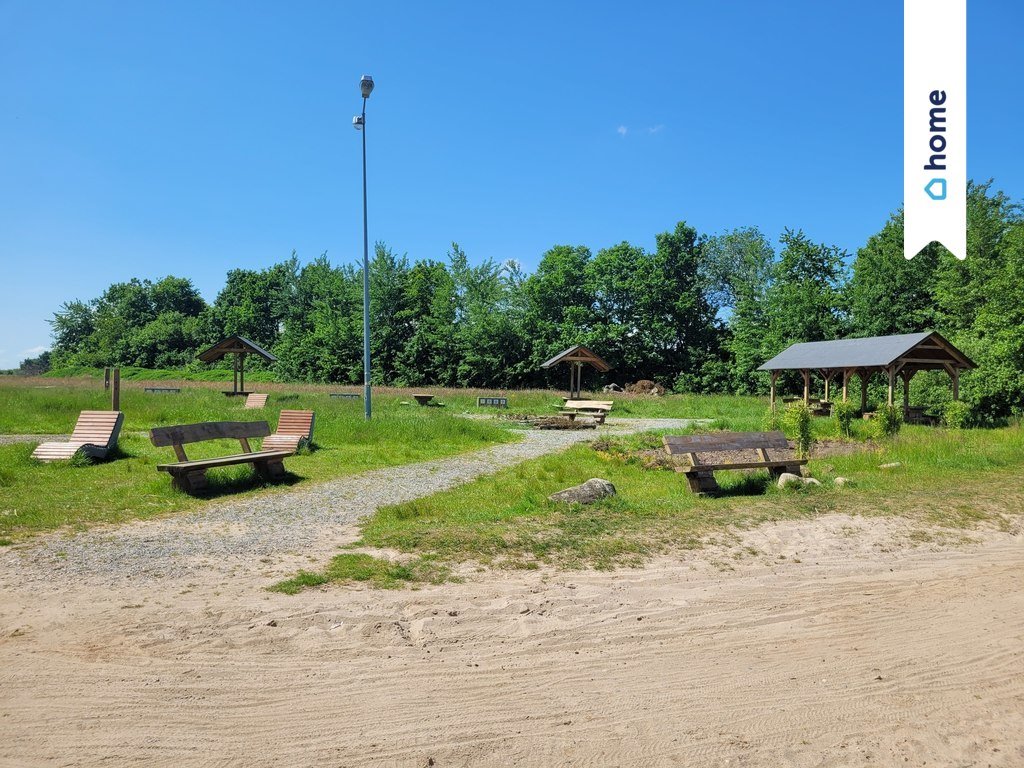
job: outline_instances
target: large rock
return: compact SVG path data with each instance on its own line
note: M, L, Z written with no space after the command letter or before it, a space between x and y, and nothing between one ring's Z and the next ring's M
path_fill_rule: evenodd
M612 483L603 479L593 478L580 485L560 491L549 496L549 500L561 502L587 504L616 494L616 489Z
M612 383L603 387L602 391L605 393L621 392L624 390L618 384Z
M800 476L792 473L784 472L778 477L777 484L778 488L784 489L790 486L803 486L803 478Z

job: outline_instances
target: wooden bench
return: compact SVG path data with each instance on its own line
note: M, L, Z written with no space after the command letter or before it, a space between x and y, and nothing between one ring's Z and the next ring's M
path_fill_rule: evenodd
M266 406L268 398L268 394L251 393L247 397L245 403L245 408L254 409L263 408Z
M180 388L166 387L144 387L144 393L161 393L176 394L180 393Z
M559 411L559 415L568 418L570 421L574 421L577 415L583 415L591 417L599 424L603 424L608 414L612 409L613 405L613 401L599 401L566 399L564 404Z
M491 407L508 408L508 399L504 397L477 397L477 407Z
M207 487L206 471L210 468L250 463L262 477L273 480L281 479L285 474L283 459L294 452L287 449L252 451L248 442L250 438L265 438L271 434L267 421L254 422L213 422L154 428L149 431L152 444L157 447L173 446L178 462L171 464L158 464L157 469L171 474L173 486L188 492L200 491ZM199 460L188 460L183 445L217 439L238 439L243 453Z
M786 471L799 475L801 466L807 463L806 459L789 458L773 459L768 455L768 450L788 450L788 441L780 431L743 433L735 432L723 432L677 436L665 436L662 441L669 456L685 456L689 466L675 466L676 471L686 475L690 490L696 493L708 493L718 491L719 487L713 473L718 470L749 469L766 468L774 479ZM701 460L701 454L714 453L733 453L737 452L753 453L758 458L727 461Z
M261 447L262 451L271 450L289 450L294 453L301 447L312 443L315 418L314 411L290 410L282 410L279 415L278 425L276 431L264 439Z
M362 396L357 393L331 393L328 395L332 398L353 399L358 399Z
M45 442L38 445L32 454L32 458L45 462L70 459L79 453L94 458L103 458L116 446L125 415L119 411L81 411L69 441L65 442Z

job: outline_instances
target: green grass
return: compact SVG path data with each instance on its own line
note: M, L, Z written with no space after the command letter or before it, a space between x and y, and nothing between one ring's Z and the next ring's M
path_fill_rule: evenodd
M417 558L405 564L394 563L365 554L338 554L323 572L300 571L295 577L273 585L270 590L288 594L295 594L307 588L332 582L367 583L376 588L392 589L418 582L440 583L449 577L447 569L437 565L431 558Z
M771 520L809 518L831 512L865 515L904 515L928 524L962 529L983 522L1003 524L1024 505L1019 477L1024 465L1024 430L1015 428L955 432L921 427L905 428L898 438L848 455L812 459L808 469L824 484L819 488L779 491L764 473L717 472L723 492L715 497L698 498L687 490L685 480L671 470L645 468L634 450L658 445L658 438L649 434L602 441L599 451L585 444L561 454L545 456L442 493L382 509L363 524L361 545L392 550L406 557L425 558L448 566L471 561L499 567L530 568L545 564L568 568L604 568L641 563L654 555L702 546L707 537L726 531L729 526L750 526ZM548 502L547 495L592 477L601 477L615 484L618 495L586 507ZM837 475L853 479L852 484L840 489L831 482ZM898 461L902 466L884 471L878 465ZM328 569L319 583L336 580Z
M44 465L29 458L35 445L23 443L0 446L0 537L11 539L62 526L122 521L193 508L210 502L172 490L168 474L156 471L156 464L174 462L174 453L168 448L154 448L145 433L150 427L215 420L268 420L273 429L280 409L313 409L316 413L315 450L286 459L285 464L291 475L287 483L265 486L247 465L210 470L211 489L205 497L239 493L286 491L289 485L314 483L361 471L448 456L518 438L495 422L466 420L444 410L402 406L396 397L382 396L375 401L374 420L364 422L362 402L329 398L324 391L273 390L266 410L244 410L242 398L226 398L217 388L194 387L177 394L145 394L140 385L123 389L121 406L126 418L116 455L103 462L56 462ZM0 434L69 433L80 410L109 407L101 384L78 381L58 382L51 388L38 389L41 379L0 382ZM186 447L191 459L239 452L238 441L212 441Z

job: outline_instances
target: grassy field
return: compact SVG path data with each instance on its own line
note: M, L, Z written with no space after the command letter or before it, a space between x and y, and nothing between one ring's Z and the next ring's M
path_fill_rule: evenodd
M142 381L123 384L121 406L126 416L117 457L93 464L58 462L44 465L30 459L33 443L0 445L0 541L9 542L31 533L67 525L81 525L152 516L209 503L207 498L194 498L171 489L169 475L156 470L154 465L175 460L170 448L154 448L145 433L150 427L218 420L268 420L273 428L280 409L313 409L316 413L315 451L287 459L286 466L293 476L283 485L263 486L247 465L210 471L211 495L284 491L290 485L314 483L355 472L451 455L517 439L517 435L495 422L459 418L452 409L400 405L401 397L383 392L375 401L374 418L369 424L363 420L362 400L329 399L326 389L274 387L266 410L244 410L242 398L225 398L219 385L204 386L183 382L181 394L145 394ZM68 434L80 410L109 408L108 396L96 380L10 379L0 379L0 434ZM190 458L237 453L238 441L215 441L187 447Z
M329 581L368 581L380 587L445 578L449 566L468 562L503 567L532 568L544 563L573 568L637 564L656 554L701 546L705 539L734 525L744 526L772 520L812 517L831 512L865 515L905 515L927 524L961 528L987 521L1001 526L1024 506L1021 472L1024 467L1024 430L1016 427L993 430L950 431L923 427L906 427L896 439L863 445L855 452L812 459L808 470L823 483L819 488L779 491L765 473L718 472L723 494L701 499L687 491L685 480L671 470L646 468L643 451L659 445L657 436L649 434L603 441L595 447L580 445L563 454L546 456L440 494L383 509L362 525L362 545L401 552L401 565L371 565L364 554L341 553L322 572L303 572L275 588L288 593ZM606 478L617 487L618 496L584 507L549 502L547 495L592 477ZM818 432L827 434L833 427L823 419L815 421ZM840 488L831 481L840 475L853 481ZM899 462L899 467L881 470L880 465Z

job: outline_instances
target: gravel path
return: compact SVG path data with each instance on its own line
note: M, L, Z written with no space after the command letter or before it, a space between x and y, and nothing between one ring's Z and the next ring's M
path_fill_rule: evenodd
M5 445L21 443L40 443L48 441L66 441L70 439L70 435L54 435L32 434L21 434L17 435L0 435L0 445Z
M0 568L20 568L24 580L53 583L62 577L110 583L187 576L201 572L233 573L239 568L252 569L256 563L273 564L309 556L320 562L347 537L351 539L353 524L379 507L411 500L453 487L513 465L594 438L594 431L524 431L522 441L443 459L382 469L344 478L303 489L216 501L196 510L154 520L98 528L79 533L42 535L25 546L0 551ZM600 434L619 434L656 429L683 428L693 421L677 419L621 419Z

